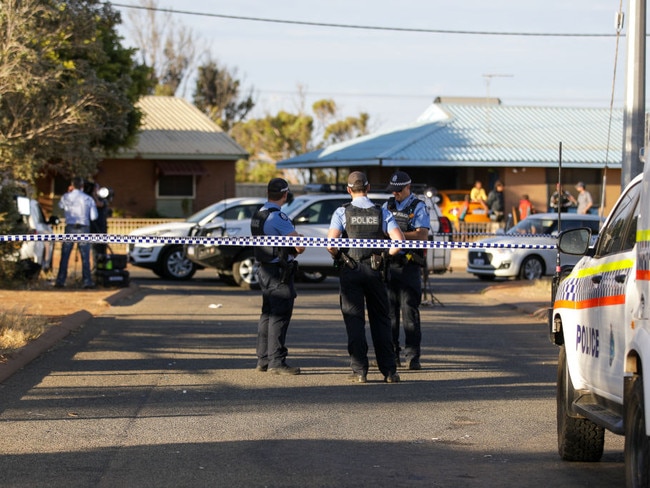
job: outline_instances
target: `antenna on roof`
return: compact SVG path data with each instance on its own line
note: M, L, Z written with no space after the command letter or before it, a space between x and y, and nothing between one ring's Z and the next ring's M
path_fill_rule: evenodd
M509 74L504 74L488 73L482 75L486 80L486 102L490 100L490 87L492 78L499 77L512 77L515 75ZM486 103L487 106L486 111L486 126L487 132L490 132L490 106Z

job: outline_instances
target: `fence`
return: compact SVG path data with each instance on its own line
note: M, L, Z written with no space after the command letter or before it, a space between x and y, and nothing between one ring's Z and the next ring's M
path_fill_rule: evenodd
M475 223L463 222L458 222L457 221L453 236L453 242L473 242L488 237L484 234L494 234L498 229L503 227L502 224L495 222L479 222Z
M459 222L453 234L452 240L456 242L473 242L485 237L485 234L493 234L502 226L497 222L477 223ZM112 218L108 218L108 234L119 235L127 235L132 231L141 227L177 221L184 221L184 219L164 219ZM111 248L113 252L119 254L126 253L127 249L127 244L112 244ZM60 224L53 228L53 234L64 234L65 222L63 218Z
M127 235L132 231L141 227L177 221L184 221L184 219L161 219L113 218L108 218L108 228L107 233L117 235ZM113 253L120 254L126 253L127 249L127 244L112 244L111 249ZM65 224L65 219L61 219L60 225L54 226L53 231L54 234L64 234Z

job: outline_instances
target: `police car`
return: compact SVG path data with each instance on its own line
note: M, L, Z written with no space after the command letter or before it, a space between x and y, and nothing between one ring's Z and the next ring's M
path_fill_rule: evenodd
M549 319L550 338L560 349L558 364L557 405L558 450L562 459L570 461L597 461L602 457L605 430L625 436L625 463L627 486L650 486L650 344L650 214L650 164L643 175L635 178L620 196L593 246L589 246L590 232L587 228L565 231L559 236L558 247L564 253L585 254L558 285Z

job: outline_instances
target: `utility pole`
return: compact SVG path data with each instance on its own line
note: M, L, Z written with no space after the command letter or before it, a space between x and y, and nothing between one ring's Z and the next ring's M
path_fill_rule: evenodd
M646 45L646 0L629 0L628 5L627 52L625 79L625 98L623 132L623 146L621 184L622 189L637 175L643 171L640 152L644 146L645 124L645 85L646 69L645 65Z

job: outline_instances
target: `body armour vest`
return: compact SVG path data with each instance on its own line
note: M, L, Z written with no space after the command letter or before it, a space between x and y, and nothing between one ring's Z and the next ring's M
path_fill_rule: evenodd
M346 229L345 233L348 238L363 239L385 239L386 237L383 231L382 222L382 209L376 205L368 208L359 208L348 203L344 205L345 209ZM384 249L356 248L351 248L348 252L349 256L358 261L369 257L373 254L380 254Z
M266 221L271 213L279 211L277 208L262 208L256 212L251 219L251 232L253 236L260 236L264 235L264 225ZM254 253L255 259L262 263L268 263L279 256L279 247L263 246L254 246Z
M401 210L397 210L396 202L394 197L388 198L387 206L388 210L392 213L401 230L404 232L416 230L412 224L412 219L413 219L416 207L420 202L422 201L416 198L405 208ZM412 249L408 251L424 257L424 250L420 249Z

